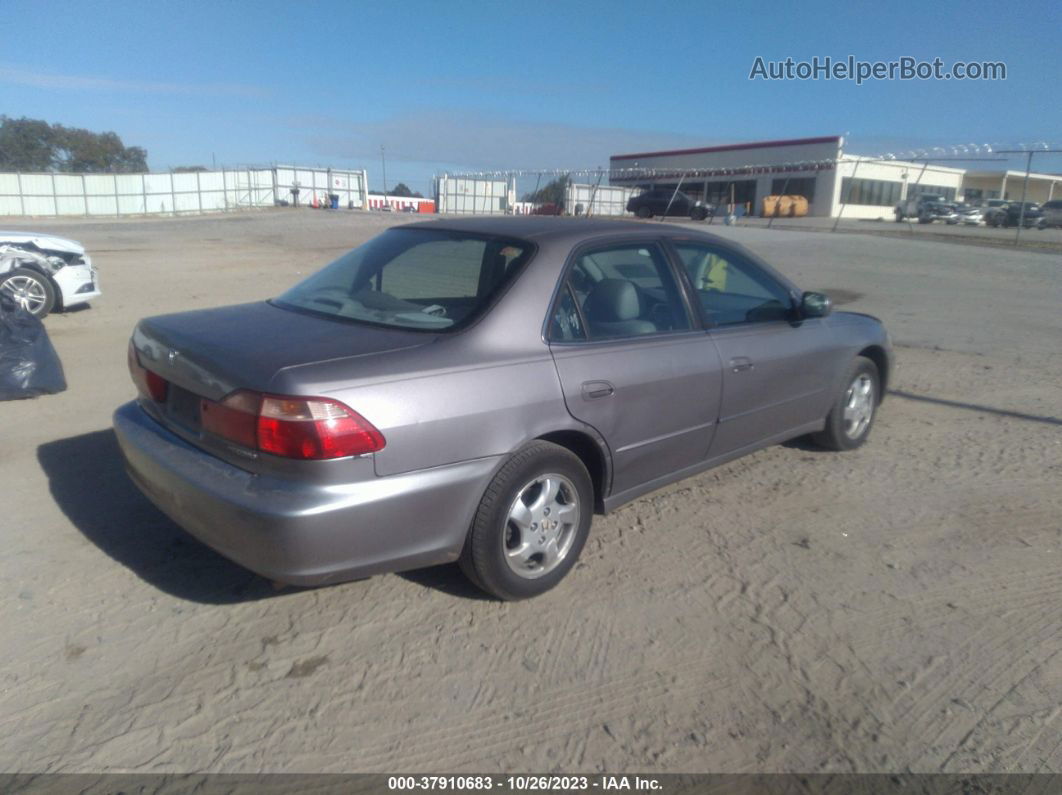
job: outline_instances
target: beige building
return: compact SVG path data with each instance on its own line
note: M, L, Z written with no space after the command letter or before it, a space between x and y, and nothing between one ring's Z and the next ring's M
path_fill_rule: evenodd
M842 135L614 155L610 159L611 185L673 189L679 187L690 196L718 205L735 204L739 212L760 215L765 196L786 194L805 196L812 216L892 219L897 204L920 193L937 194L949 200L979 203L994 198L1020 199L1024 171L973 171L937 164L870 157L845 153ZM1062 196L1062 175L1030 174L1027 200L1040 202Z
M1025 179L1025 172L1012 170L1002 171L983 171L967 170L963 177L963 200L972 203L978 203L992 199L1021 200ZM1030 172L1027 190L1026 201L1042 203L1057 198L1062 198L1062 174L1051 174Z

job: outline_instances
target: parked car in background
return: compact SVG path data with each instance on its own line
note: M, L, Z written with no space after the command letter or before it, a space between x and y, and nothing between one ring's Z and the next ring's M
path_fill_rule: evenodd
M1041 228L1053 227L1058 228L1062 228L1062 199L1054 199L1041 205L1041 217L1039 224Z
M711 205L699 200L694 199L681 191L656 189L651 189L629 199L626 209L640 218L649 218L654 216L687 217L693 220L703 220L714 214L715 208Z
M101 294L96 270L81 243L56 236L34 232L0 231L0 292L37 317L42 318L52 312L85 303Z
M966 205L958 209L958 218L959 222L965 225L980 225L983 221L984 207Z
M985 217L986 225L994 227L1016 227L1020 224L1025 228L1039 227L1043 214L1038 203L1028 202L1011 201L1001 206L992 208L986 211Z
M921 194L898 203L894 210L895 220L901 222L909 218L915 218L920 223L931 223L935 221L943 221L951 223L956 223L958 219L954 206L943 197L935 194Z
M129 368L139 396L115 412L114 427L132 479L161 510L219 552L273 580L313 585L457 560L474 583L503 600L536 596L557 584L574 565L589 533L592 513L610 511L655 489L770 445L807 434L831 450L851 450L866 442L891 373L891 341L879 320L861 313L833 312L825 294L802 291L756 256L731 241L680 227L594 219L496 217L446 220L391 228L272 300L154 317L139 321L129 345Z

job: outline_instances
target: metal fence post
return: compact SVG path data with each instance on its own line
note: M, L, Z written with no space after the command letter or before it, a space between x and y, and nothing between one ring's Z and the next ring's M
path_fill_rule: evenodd
M903 214L909 228L909 232L913 233L913 226L908 215L906 213L906 203L910 196L910 185L907 190L907 195L902 199L905 209ZM928 166L928 160L925 161L921 170L913 186L917 189L924 174Z
M844 210L848 202L854 183L855 175L862 160L857 160L854 165L852 174L849 178L849 188L846 192L843 200L837 217L831 231L835 232L843 215ZM837 161L838 165L842 161ZM843 184L843 176L842 178L842 186Z
M1027 189L1030 175L1032 158L1033 152L1030 150L1027 155L1027 166L1024 178L1018 223L1015 236L1015 246L1019 243L1021 231L1023 227L1025 214L1025 204L1027 193Z
M791 178L791 171L787 169L787 174L785 182L783 186L782 192L779 196L779 201L776 201L774 211L772 213L768 223L768 228L771 228L774 219L778 216L780 208L780 197L783 195L787 195L788 186Z
M670 200L661 219L661 221L665 220L671 207L688 172L684 171Z

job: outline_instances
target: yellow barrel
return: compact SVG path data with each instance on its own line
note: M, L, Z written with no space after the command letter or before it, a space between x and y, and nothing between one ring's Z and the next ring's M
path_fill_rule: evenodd
M762 198L762 217L802 217L807 215L809 207L807 198L800 195L772 195Z

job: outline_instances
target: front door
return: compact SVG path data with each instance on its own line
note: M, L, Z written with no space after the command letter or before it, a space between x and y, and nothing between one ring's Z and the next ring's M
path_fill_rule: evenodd
M612 494L618 494L698 463L706 459L719 406L722 374L716 346L704 332L696 328L662 246L656 242L619 242L577 251L551 319L550 343L569 413L596 429L608 443L613 459Z
M719 418L710 453L713 458L779 438L826 417L830 401L832 351L839 348L825 318L813 318L794 322L792 289L735 249L698 242L675 242L674 246L692 283L706 321L711 325L708 335L717 347L723 368L723 390Z

